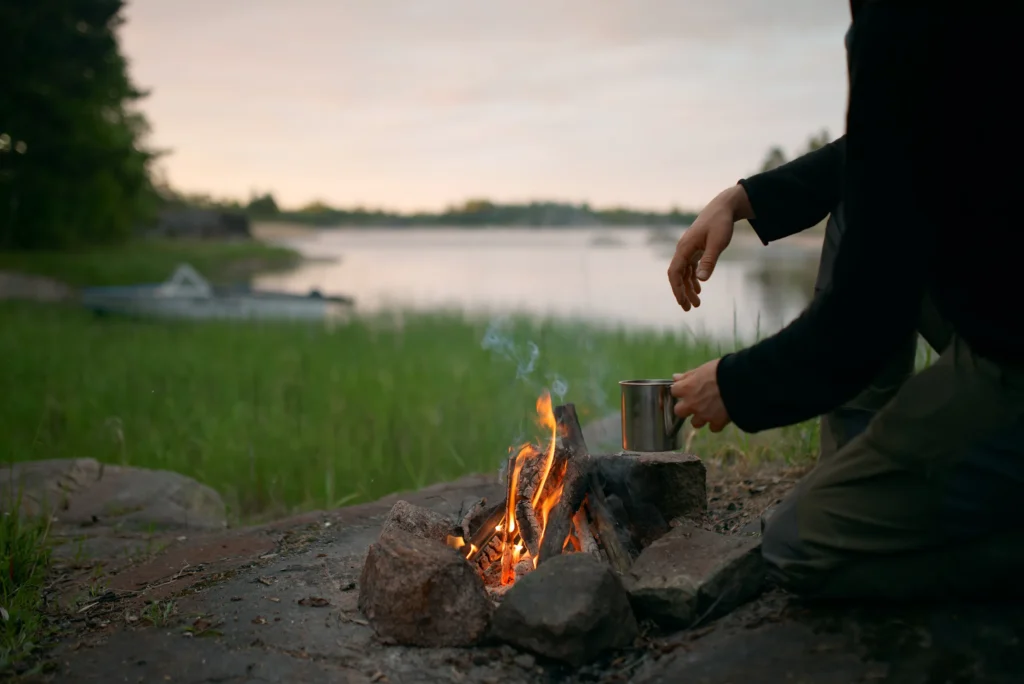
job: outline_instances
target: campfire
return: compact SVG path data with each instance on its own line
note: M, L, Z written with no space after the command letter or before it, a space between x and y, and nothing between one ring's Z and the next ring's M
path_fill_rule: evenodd
M574 404L554 405L546 392L536 402L540 439L510 448L502 479L487 487L493 501L470 496L449 513L397 500L387 517L377 541L369 547L360 577L358 606L380 636L408 646L466 646L491 638L576 665L607 649L630 644L638 629L631 602L680 618L697 609L697 597L689 574L683 574L676 604L659 594L668 572L665 559L679 558L672 545L693 533L679 526L684 519L702 515L707 505L705 468L698 457L678 452L591 454L588 450Z
M446 542L474 565L492 594L501 594L519 578L553 557L566 553L588 553L602 558L618 573L625 573L642 546L668 530L668 524L657 510L634 497L624 481L600 467L604 462L589 455L574 404L553 406L550 394L544 392L536 402L537 422L543 433L540 443L530 442L511 448L507 465L504 501L488 506L485 500L477 501L465 511L461 521L461 535L449 535Z

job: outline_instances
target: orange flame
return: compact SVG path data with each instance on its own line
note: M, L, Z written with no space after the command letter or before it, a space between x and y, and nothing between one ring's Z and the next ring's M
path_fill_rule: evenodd
M538 484L530 502L540 524L540 538L543 539L550 511L560 498L562 491L561 479L565 472L553 472L558 432L558 428L550 394L546 391L536 400L537 423L545 432L544 439L547 443L540 449L529 443L519 445L509 475L511 479L505 513L506 527L502 530L505 545L513 545L511 556L513 566L528 554L518 534L515 511L520 474L527 460L539 457L544 459ZM503 584L511 584L515 579L514 569L503 563L501 579ZM532 563L536 568L537 559L532 557ZM554 485L548 488L549 479Z

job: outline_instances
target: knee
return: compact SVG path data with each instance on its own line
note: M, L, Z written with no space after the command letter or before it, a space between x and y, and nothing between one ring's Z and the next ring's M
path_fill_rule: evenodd
M799 503L798 492L794 492L769 515L765 518L761 544L761 551L767 578L772 583L796 594L806 595L814 593L824 580L827 571L823 566L823 559L801 539L797 513Z

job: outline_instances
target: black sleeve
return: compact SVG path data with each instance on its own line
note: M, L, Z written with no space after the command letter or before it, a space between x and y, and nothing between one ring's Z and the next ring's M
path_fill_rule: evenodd
M835 261L833 282L795 321L773 336L749 348L723 358L718 367L718 380L724 402L733 422L747 433L797 423L825 413L853 397L877 374L900 341L913 332L925 290L925 278L935 243L915 205L926 198L924 183L929 164L927 143L943 108L930 101L930 79L935 77L935 18L945 10L931 9L925 3L865 3L854 19L850 42L850 86L843 185L843 200L847 227Z
M745 189L756 218L749 221L764 245L814 226L838 205L841 191L841 177L845 136L841 138L774 169L754 175L739 182Z

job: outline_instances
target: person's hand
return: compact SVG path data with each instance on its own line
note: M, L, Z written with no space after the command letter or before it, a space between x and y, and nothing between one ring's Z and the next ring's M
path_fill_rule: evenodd
M673 374L674 383L671 387L671 395L677 399L674 409L674 414L683 419L691 416L691 425L695 430L707 424L712 432L720 432L731 421L721 396L717 380L718 358L686 373Z
M679 305L686 311L700 305L701 282L710 278L719 257L731 242L735 222L751 213L749 201L743 186L738 184L717 195L700 213L692 225L687 228L678 242L674 256L668 268L668 276L673 293Z

